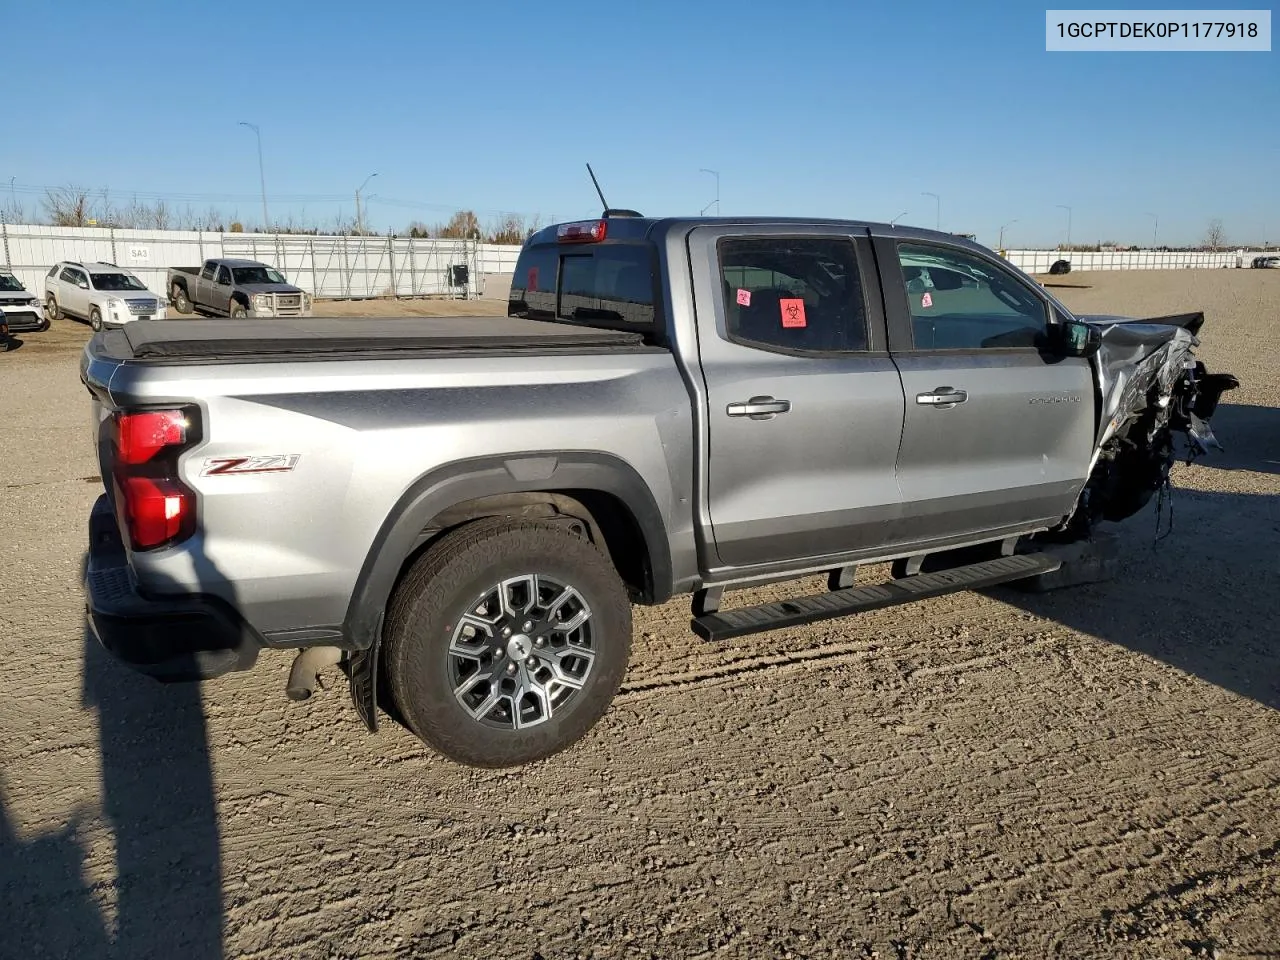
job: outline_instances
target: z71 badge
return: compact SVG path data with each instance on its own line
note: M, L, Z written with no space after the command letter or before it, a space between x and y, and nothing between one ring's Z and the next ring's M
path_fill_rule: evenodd
M254 474L288 472L293 470L301 456L300 455L273 455L241 457L206 458L200 476Z

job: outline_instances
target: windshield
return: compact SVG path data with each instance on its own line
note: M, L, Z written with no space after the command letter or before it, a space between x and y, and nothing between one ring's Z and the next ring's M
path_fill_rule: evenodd
M0 273L0 291L8 291L21 292L25 290L22 284L13 275Z
M273 268L267 267L249 267L245 268L234 268L232 272L234 281L238 285L245 285L274 283L283 284L287 282L283 275Z
M143 291L147 288L137 278L127 274L119 273L96 273L91 275L93 285L95 289L107 291Z

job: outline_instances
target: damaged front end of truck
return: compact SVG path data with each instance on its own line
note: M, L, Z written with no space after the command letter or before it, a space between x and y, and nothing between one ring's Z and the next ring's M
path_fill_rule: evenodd
M1238 378L1228 373L1211 373L1193 356L1205 315L1198 312L1148 319L1107 316L1076 316L1100 330L1101 342L1093 360L1101 410L1090 474L1073 511L1053 534L1054 539L1075 540L1088 537L1099 521L1120 521L1137 513L1159 492L1168 490L1170 470L1177 459L1190 460L1221 448L1209 424L1222 394L1239 386Z

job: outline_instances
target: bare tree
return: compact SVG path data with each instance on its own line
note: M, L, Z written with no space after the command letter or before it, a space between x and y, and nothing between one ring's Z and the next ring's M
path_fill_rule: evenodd
M475 213L469 210L461 210L454 214L445 226L436 229L436 235L442 238L465 239L477 239L481 236L481 232L478 219Z
M1215 218L1209 222L1205 237L1205 245L1215 252L1226 243L1226 238L1224 228L1221 219Z
M526 237L526 228L524 216L513 213L501 215L490 228L487 234L488 243L517 245L522 243Z
M66 186L58 189L47 189L43 203L52 226L60 226L81 227L86 226L91 218L89 194L84 188L73 186Z

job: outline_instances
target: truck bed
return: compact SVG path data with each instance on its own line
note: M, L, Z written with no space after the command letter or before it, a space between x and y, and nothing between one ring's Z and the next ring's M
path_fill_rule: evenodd
M175 320L139 322L96 335L95 353L116 361L169 362L266 361L458 354L488 354L586 352L649 350L638 333L587 328L573 325L498 316L486 317L339 318Z

